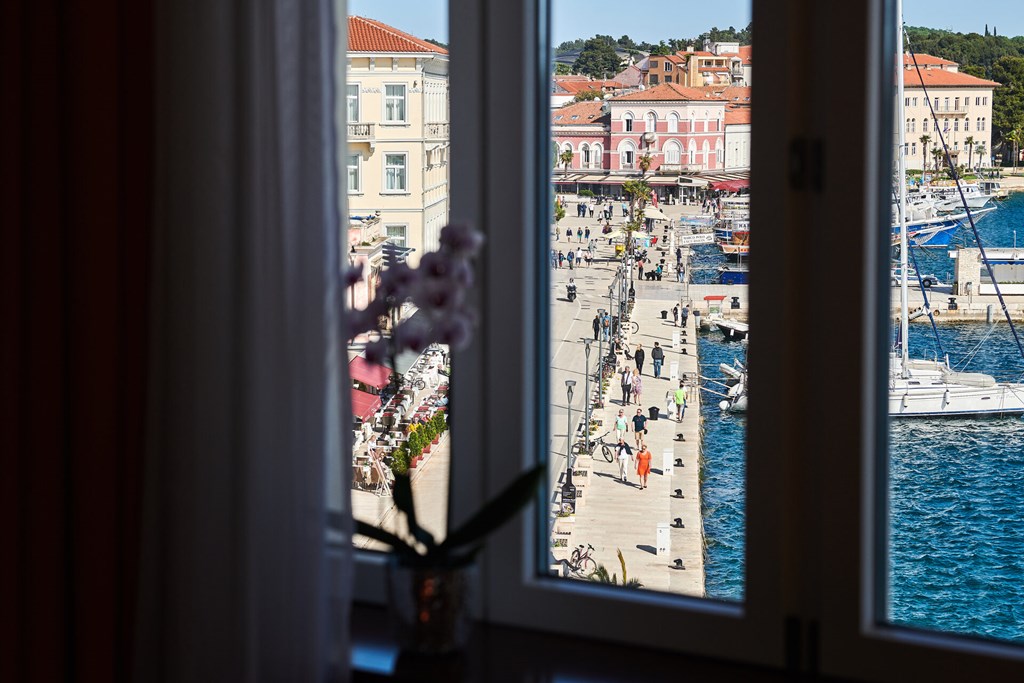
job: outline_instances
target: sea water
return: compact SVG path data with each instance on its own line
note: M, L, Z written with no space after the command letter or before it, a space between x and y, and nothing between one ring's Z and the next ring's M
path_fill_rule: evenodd
M889 489L890 543L888 569L889 618L896 624L1024 642L1024 420L1017 418L897 420L890 424ZM706 585L709 598L743 600L744 546L745 416L719 412L717 396L703 394L703 443L702 498L707 549ZM980 323L939 323L937 342L928 323L915 322L911 328L911 356L923 358L948 356L955 367L970 358L967 371L985 372L1010 381L1023 381L1024 364L1005 320L991 326ZM744 348L715 332L699 336L699 356L704 376L718 376L717 365L743 358ZM983 239L992 246L1012 246L1012 221L1024 220L1024 195L1005 202L989 219Z

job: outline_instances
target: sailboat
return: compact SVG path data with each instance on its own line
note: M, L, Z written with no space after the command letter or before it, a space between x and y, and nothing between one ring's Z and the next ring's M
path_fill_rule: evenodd
M900 243L900 326L898 340L890 356L888 405L890 417L991 416L1024 414L1024 384L997 382L990 374L957 372L950 367L948 357L942 360L910 359L907 342L909 327L908 278L908 231L904 126L899 123L897 128L900 132L897 150L898 171ZM897 54L897 122L904 122L904 78L901 54ZM901 52L903 35L901 3L897 8Z

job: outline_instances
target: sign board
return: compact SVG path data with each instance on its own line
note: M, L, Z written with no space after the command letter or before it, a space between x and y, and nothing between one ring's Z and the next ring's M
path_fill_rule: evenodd
M679 365L678 361L674 361L670 363L669 370L669 378L672 380L677 380L679 376Z
M665 448L663 451L663 474L670 476L674 474L674 448Z
M672 337L672 348L678 348L680 341L680 332L673 332Z
M715 244L714 233L697 233L699 234L683 235L678 236L677 241L677 245L687 246L703 244Z
M656 556L667 556L670 552L670 527L669 523L657 523L656 542Z

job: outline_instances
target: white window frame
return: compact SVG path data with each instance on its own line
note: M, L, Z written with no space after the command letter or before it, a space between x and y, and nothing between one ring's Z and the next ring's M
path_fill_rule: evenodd
M798 17L810 30L801 42L790 41L787 32L764 30L759 86L777 95L753 111L757 130L797 131L810 148L820 141L826 182L791 186L778 161L789 157L793 136L764 134L752 148L752 175L761 187L751 220L778 226L777 239L765 240L750 268L758 285L750 311L751 324L763 330L749 362L759 369L748 417L745 602L731 604L537 577L536 554L544 552L546 513L530 508L490 538L482 557L482 614L490 621L581 636L613 637L620 642L806 671L813 661L821 673L877 680L945 680L960 670L979 680L1020 680L1024 671L1019 649L875 625L875 554L878 548L876 453L885 449L884 374L889 292L884 243L877 226L887 224L893 109L884 103L878 77L890 83L895 24L883 11L885 0L850 3L753 0L754 24L789 27ZM488 233L471 296L484 315L470 348L453 356L453 378L460 386L453 399L453 458L450 516L457 525L547 450L547 230L551 209L548 93L541 79L513 79L510 94L507 73L545 74L549 46L536 27L547 26L548 0L450 0L449 11L466 30L452 32L452 141L467 141L452 159L452 220L476 225ZM845 325L819 325L812 346L800 334L807 310L829 310L834 294L828 287L806 288L806 281L829 282L835 261L807 255L843 253L853 302ZM844 48L859 66L843 79L831 79L833 64L813 57L829 53L833 26L844 26ZM365 598L383 587L380 557L359 578L355 593ZM819 379L825 370L843 388L841 411L821 401ZM785 77L793 63L810 66L817 87L806 90ZM865 93L855 107L835 108L851 91ZM834 231L813 230L823 220L839 223ZM507 230L507 225L536 225L536 230ZM485 201L498 195L511 201Z
M345 97L346 105L346 119L348 123L356 123L360 122L361 111L360 92L360 82L348 82L346 85ZM354 87L355 91L354 96L348 92L348 88ZM355 117L352 116L353 100L354 101Z
M409 152L392 152L383 152L383 161L381 194L410 194L409 181ZM398 168L398 166L388 163L388 156L400 156L404 159L401 166L402 172L401 176L404 187L400 189L392 188L388 188L388 170L394 168Z
M358 152L354 153L346 152L346 182L347 194L362 194L362 154ZM351 175L354 168L355 174L355 188L349 187ZM355 164L348 163L355 157Z
M623 132L633 132L634 115L630 112L624 112L622 116L623 122Z
M680 119L679 115L675 112L671 112L667 118L667 132L672 133L679 133L679 125Z
M644 128L645 132L656 132L657 118L657 114L652 111L645 113L644 122Z
M381 117L382 125L404 125L409 123L409 114L408 87L406 83L386 82L382 88L382 115ZM403 117L400 119L388 117L388 102L394 100L400 100ZM387 89L394 87L399 87L403 90L400 98L395 95L387 95Z
M665 144L664 148L665 164L676 165L681 164L681 147L677 141L672 140Z
M388 237L392 244L402 247L408 247L409 237L409 223L399 223L389 222L384 224L384 234ZM401 238L396 240L396 236L392 235L389 231L393 228L401 228L402 232Z
M599 143L594 143L591 148L591 155L592 161L591 168L599 169L603 168L603 146Z

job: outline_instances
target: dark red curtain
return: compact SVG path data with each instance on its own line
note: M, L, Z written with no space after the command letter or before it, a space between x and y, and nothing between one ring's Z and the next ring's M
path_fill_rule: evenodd
M3 97L0 118L2 229L0 236L0 390L3 427L0 431L0 630L0 681L123 680L129 678L137 566L146 385L148 268L151 227L153 30L151 0L60 2L52 0L8 0L0 4L0 73Z

